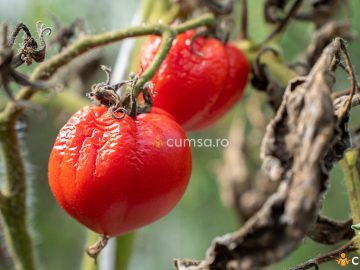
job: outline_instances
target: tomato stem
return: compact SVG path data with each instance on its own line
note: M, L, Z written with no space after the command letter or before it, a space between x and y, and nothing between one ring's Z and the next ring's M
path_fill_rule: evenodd
M26 200L26 178L24 166L24 161L21 155L19 143L15 128L16 122L24 110L24 106L20 106L21 102L31 99L36 92L37 89L33 87L22 87L14 99L18 102L8 102L3 110L0 114L0 149L4 166L4 177L2 190L0 194L0 211L2 215L2 221L8 244L15 266L16 270L36 270L34 251L31 237L27 227ZM166 41L162 47L161 54L156 57L156 62L152 64L152 68L144 74L144 78L136 85L136 89L143 89L148 80L153 76L157 68L162 62L170 48L173 38L178 34L188 30L203 26L208 26L214 23L214 16L211 14L204 14L204 15L181 24L171 26L162 23L147 25L136 26L95 35L88 35L82 36L71 45L54 56L38 65L32 73L30 77L31 81L50 79L58 69L69 63L76 58L81 55L96 48L120 41L126 38L137 37L154 34L163 36ZM102 245L106 242L105 238L102 238Z
M171 48L172 44L173 41L176 36L176 31L170 30L166 31L165 30L163 34L162 35L162 42L157 53L152 62L145 72L142 75L138 81L135 88L135 92L134 94L136 98L145 84L147 82L152 78L163 61L166 57Z
M2 222L5 234L5 239L16 270L36 270L35 259L32 240L28 231L27 225L26 204L25 200L26 192L25 172L24 163L20 151L18 137L15 128L8 124L0 123L0 146L1 156L4 166L4 172L3 185L1 190L0 203L0 209L2 217Z
M47 80L51 78L58 69L67 64L79 56L95 48L107 45L127 38L144 36L149 35L162 35L165 33L174 35L179 34L188 30L204 26L212 25L215 21L213 14L205 14L198 17L180 24L171 26L161 23L157 24L137 26L108 32L100 34L82 36L66 49L40 64L33 72L30 77L31 80ZM13 103L8 103L5 108L0 114L0 120L14 121L20 116L24 109L23 107L17 106ZM29 100L36 93L36 89L29 87L23 87L16 96L16 100ZM155 66L159 66L164 57L159 55L157 63L153 64ZM145 79L138 82L140 83L136 88L139 89L146 83ZM153 72L153 70L146 73L146 78L150 79Z

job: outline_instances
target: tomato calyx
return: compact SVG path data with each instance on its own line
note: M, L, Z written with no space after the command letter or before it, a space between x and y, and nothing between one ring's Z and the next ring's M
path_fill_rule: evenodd
M111 68L103 65L100 67L106 74L106 81L104 82L93 84L90 93L85 94L98 106L105 106L109 108L108 110L110 114L114 119L121 120L127 115L134 117L139 114L146 113L151 110L153 103L150 92L154 95L156 94L150 81L144 84L140 91L142 93L144 101L142 104L138 104L135 94L135 87L143 71L142 68L138 74L130 73L130 79L116 84L111 84ZM128 91L121 89L125 86L129 86L130 90ZM117 113L121 113L120 117Z

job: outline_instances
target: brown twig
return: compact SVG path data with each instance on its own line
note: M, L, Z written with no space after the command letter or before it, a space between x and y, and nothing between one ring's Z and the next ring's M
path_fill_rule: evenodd
M282 32L289 23L290 21L294 16L300 7L303 1L304 0L296 0L290 9L288 13L284 19L281 22L274 30L274 31L269 34L269 35L265 38L266 39L259 44L264 45L270 41L276 36Z
M319 269L318 267L319 265L335 259L338 258L341 253L347 253L352 252L357 250L357 248L354 242L355 241L349 241L348 243L338 249L311 259L304 263L288 270L304 270L309 269L313 267L315 267L315 269Z
M360 105L360 94L355 94L350 101L349 96L350 95L344 95L339 97L335 99L334 100L334 106L337 110L337 108L344 110L342 111L346 111L342 108L344 108L344 104L350 104L350 107L355 107Z
M243 40L249 39L248 38L248 5L247 0L241 0L241 21L240 25L241 29L240 30L240 34L239 38Z

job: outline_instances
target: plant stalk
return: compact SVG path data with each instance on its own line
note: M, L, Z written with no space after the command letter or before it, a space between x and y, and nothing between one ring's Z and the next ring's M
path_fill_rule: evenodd
M344 177L350 204L353 221L353 224L360 224L360 182L359 173L357 165L359 154L358 150L352 149L346 153L344 158L340 161L340 165L344 173Z
M18 138L13 125L9 122L0 122L0 148L1 158L4 170L4 174L1 192L1 202L0 206L2 223L5 233L5 239L16 270L36 270L35 259L33 248L33 244L27 226L26 203L26 187L24 163L21 156Z
M179 34L190 29L213 24L215 20L213 14L205 14L196 18L178 25L172 26L160 23L159 24L149 25L130 27L126 29L118 30L95 35L90 35L81 37L66 49L36 67L30 78L32 80L47 80L61 67L67 64L77 57L95 48L110 44L122 40L126 38L143 36L148 35L161 35L167 32L170 33ZM4 110L0 115L0 120L3 119L14 121L21 115L23 108L12 103L8 103ZM29 100L36 92L36 90L28 87L23 87L17 95L15 100ZM156 57L157 60L163 60L163 57ZM142 79L140 83L146 83ZM144 86L139 84L137 88ZM160 65L162 63L157 63L156 65Z
M0 115L0 146L1 155L4 168L4 179L2 183L2 193L0 196L0 207L6 238L16 270L36 270L33 245L30 235L27 228L26 211L26 178L23 159L21 156L20 147L15 128L16 122L25 108L18 103L8 102ZM40 64L30 76L31 80L48 80L61 67L72 61L73 59L90 50L102 46L131 37L135 37L153 34L158 35L163 35L166 42L164 43L170 45L169 41L173 39L174 35L197 27L209 25L214 22L214 17L209 13L192 20L175 26L171 26L161 23L152 25L138 26L104 33L95 35L90 35L81 37L66 49ZM23 87L17 95L15 100L20 101L29 100L36 92L36 90L28 87ZM152 63L150 71L146 73L147 79L151 79L150 75L155 72L153 68L159 66L165 57L165 55L161 55L154 58L159 63ZM143 79L139 84L139 89L146 83Z
M128 234L120 236L116 238L115 261L116 270L124 270L128 269L128 264L129 266L133 245L135 233L128 233Z

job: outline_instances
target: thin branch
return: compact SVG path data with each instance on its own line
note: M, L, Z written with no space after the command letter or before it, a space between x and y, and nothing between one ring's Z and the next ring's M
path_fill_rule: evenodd
M39 65L34 71L31 76L31 80L47 80L61 67L68 63L78 56L95 48L99 47L122 40L126 38L155 34L156 35L161 35L165 33L171 33L175 35L198 27L210 25L214 23L214 16L211 14L206 14L191 20L174 26L170 26L162 24L140 26L94 35L90 35L81 37L65 50ZM19 116L24 109L12 103L8 103L4 110L0 115L0 119L14 122ZM23 87L16 97L17 100L29 100L36 92L36 90L28 87ZM153 69L147 73L144 73L144 77L148 78L153 73ZM140 89L146 81L144 80L139 80L138 89ZM164 57L160 56L155 59L161 62ZM152 63L151 66L154 67L160 65L161 63Z
M303 1L304 0L296 0L292 7L290 9L288 14L287 15L275 29L261 44L263 45L267 43L273 39L276 36L282 32L289 23L290 21L294 16L300 7Z
M300 265L290 269L288 270L304 270L309 269L313 267L316 267L314 268L319 270L318 265L331 261L339 257L339 254L352 252L357 250L356 243L355 245L354 241L350 241L345 245L343 246L338 249L311 259L304 263Z
M337 91L332 94L332 96L334 99L344 96L349 95L352 90L351 86L350 88L348 88L344 90ZM360 88L360 84L358 84L357 86L357 90L358 92Z
M349 95L344 95L339 97L334 100L334 105L336 108L343 107L345 103L346 104L350 104L351 109L352 108L360 105L360 94L355 94L352 98L350 103Z
M247 0L241 0L241 21L240 25L241 29L240 34L240 39L244 40L248 39L248 5Z
M151 63L144 73L143 73L135 87L135 98L139 93L147 81L149 81L154 75L163 61L166 57L168 53L171 48L172 43L176 35L176 32L172 31L165 31L162 35L162 42L160 47L156 55Z

